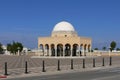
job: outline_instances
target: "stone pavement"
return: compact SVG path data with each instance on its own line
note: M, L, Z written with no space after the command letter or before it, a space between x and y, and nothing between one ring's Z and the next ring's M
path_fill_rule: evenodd
M59 58L60 62L60 69L62 70L58 71L57 70L57 65L58 59L56 58L31 58L31 56L0 56L0 66L1 64L0 74L3 75L4 73L4 63L7 62L8 64L8 78L22 77L27 76L25 77L29 76L42 75L50 74L59 73L73 71L83 71L95 69L99 69L109 67L109 57L104 57L105 60L105 65L103 68L102 63L102 59L103 57L86 57L85 60L86 66L85 64L85 69L83 69L83 60L82 56L81 58L72 58L73 60L73 70L71 70L71 64L70 66L71 60L71 58ZM112 66L114 66L119 67L120 65L119 66L120 61L120 57L119 56L116 56L112 57ZM23 73L25 72L25 61L29 62L28 63L28 74ZM46 72L42 72L42 63L43 59L45 62L45 68ZM95 61L96 63L95 68L93 68L93 58L97 59Z
M55 71L57 70L53 71L42 72L34 73L35 72L26 74L22 73L18 75L19 74L15 75L17 74L8 75L7 78L3 78L4 80L7 79L12 79L16 78L29 77L38 76L51 75L59 74L68 73L81 72L91 71L98 70L102 70L114 68L117 68L119 66L107 66L103 67L99 67L91 68L82 69L84 68L79 69L67 70Z

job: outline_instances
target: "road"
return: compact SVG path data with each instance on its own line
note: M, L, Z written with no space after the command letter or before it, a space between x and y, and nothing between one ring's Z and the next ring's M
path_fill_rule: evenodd
M7 80L120 80L120 67L116 67L118 68L103 69L97 69L89 71L81 72L66 73L61 74L49 75L40 76L28 77L13 79L4 79Z

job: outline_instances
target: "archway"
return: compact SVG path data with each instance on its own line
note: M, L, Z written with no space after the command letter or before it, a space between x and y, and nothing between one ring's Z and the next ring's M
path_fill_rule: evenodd
M49 45L47 44L45 44L45 49L48 57L49 53Z
M76 56L77 54L78 44L73 44L73 51L72 49L73 53L72 51L72 56Z
M63 45L62 44L58 44L57 47L57 56L63 56Z
M84 44L80 44L80 56L82 56L83 52L83 48L84 50L83 45Z
M90 45L89 43L88 48L88 52L91 52Z
M41 45L39 46L40 48L41 53L42 51L43 57L44 55L44 51L43 44L39 44Z
M43 44L40 44L39 48L40 46L40 49L43 49Z
M51 44L51 56L55 56L55 45L53 44Z
M70 44L66 44L65 47L65 56L70 56L71 52L71 48Z

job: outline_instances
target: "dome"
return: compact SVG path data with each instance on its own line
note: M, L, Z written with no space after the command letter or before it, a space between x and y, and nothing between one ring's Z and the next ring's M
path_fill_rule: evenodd
M53 29L53 33L54 32L67 31L69 32L70 31L74 32L75 31L73 26L71 26L73 25L68 22L64 21L61 22L57 23Z

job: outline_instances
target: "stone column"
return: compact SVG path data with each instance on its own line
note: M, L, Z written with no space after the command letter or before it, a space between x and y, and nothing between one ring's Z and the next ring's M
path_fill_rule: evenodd
M51 47L49 45L49 58L51 55Z
M44 56L44 46L42 46L42 49L41 47L43 55L41 56Z
M65 46L63 44L63 57L65 57Z
M43 55L45 58L45 44L43 47Z
M73 46L71 46L71 57L73 57Z
M62 55L62 50L59 46L60 51L59 52L59 57L63 56Z
M80 56L80 45L78 45L78 53L79 55L77 56Z
M84 48L84 56L86 56L86 48Z
M47 50L47 56L49 56L49 47Z
M80 46L81 56L83 56L82 46Z
M87 55L88 51L87 53L88 49L86 47L85 52L86 57Z
M91 45L90 48L90 57L92 55L91 52Z
M55 57L57 57L57 45L55 45Z
M82 52L83 54L81 55L85 56L84 47L82 47Z

